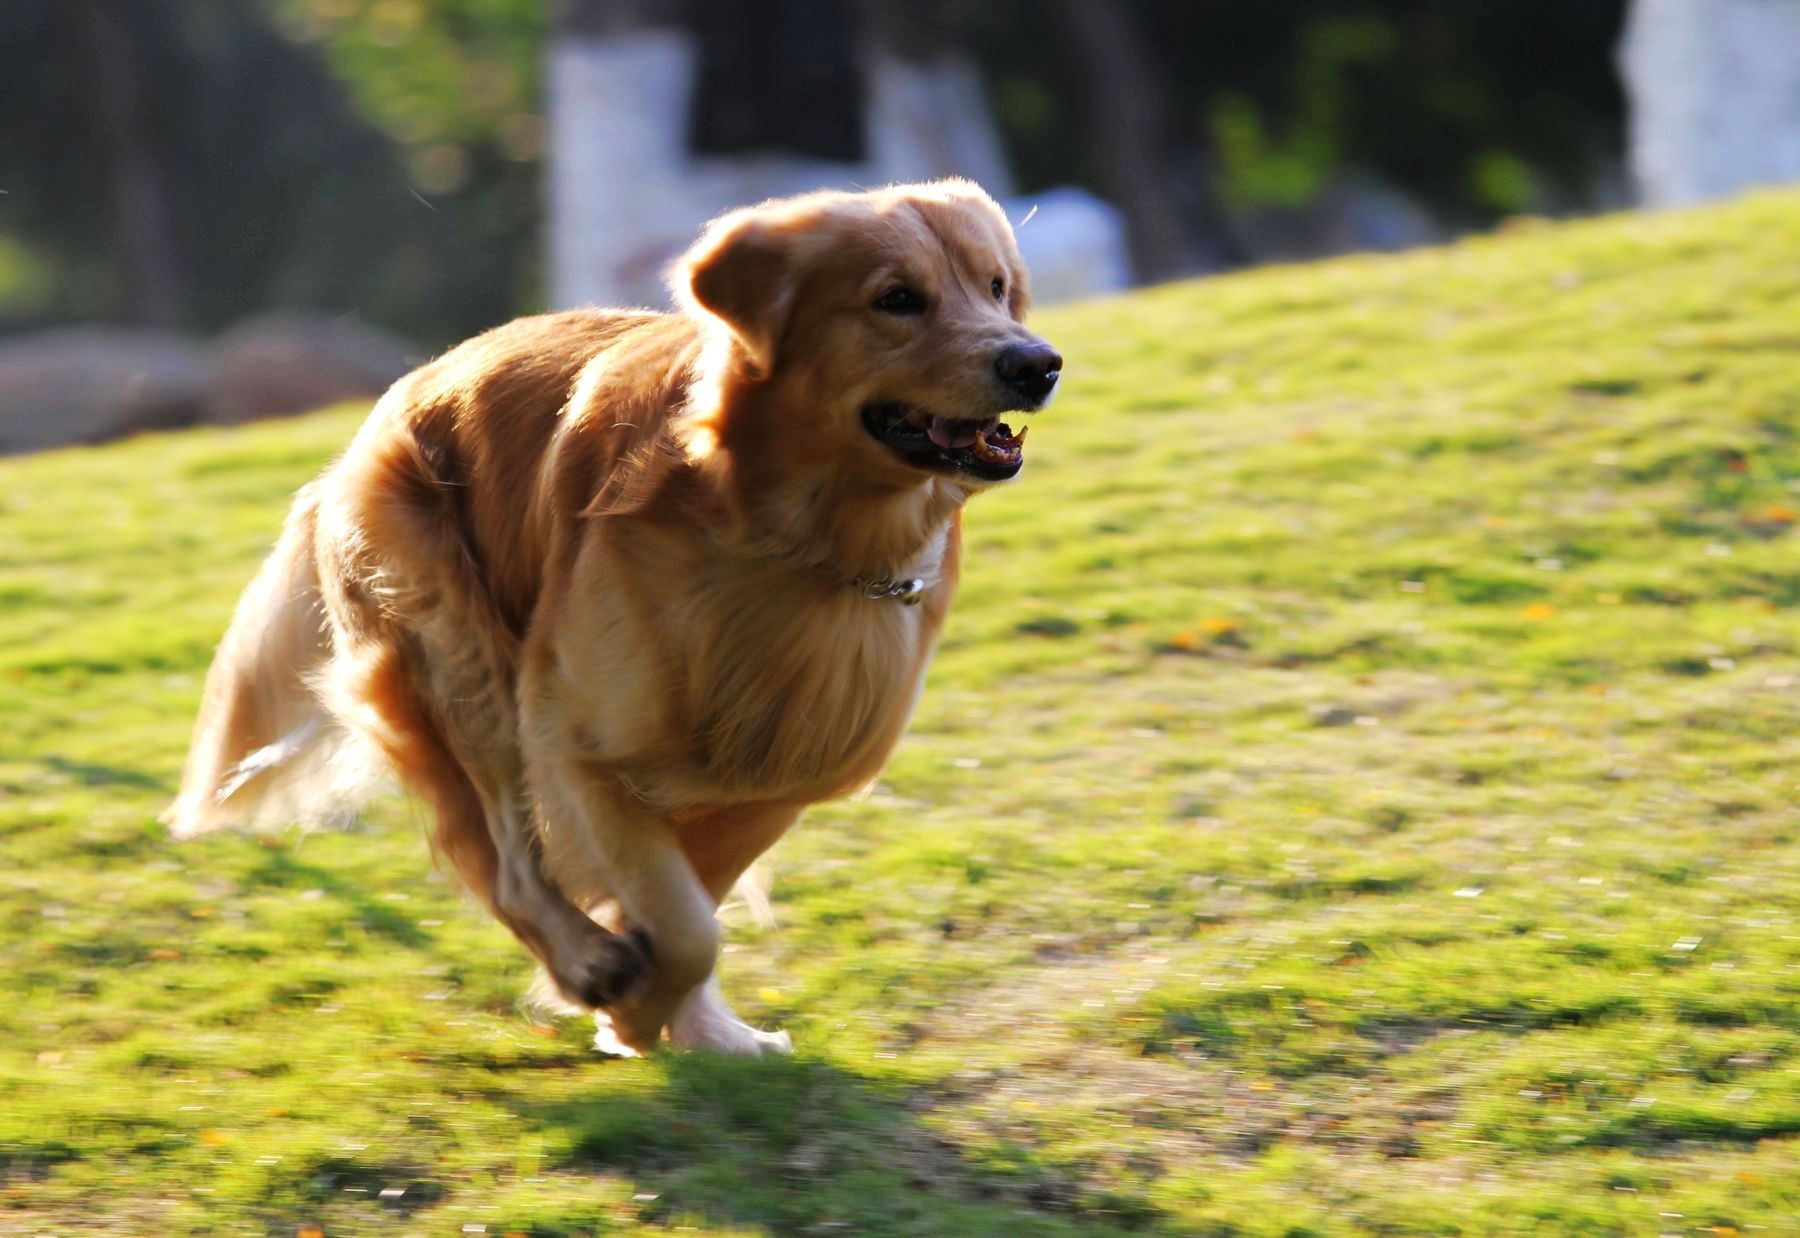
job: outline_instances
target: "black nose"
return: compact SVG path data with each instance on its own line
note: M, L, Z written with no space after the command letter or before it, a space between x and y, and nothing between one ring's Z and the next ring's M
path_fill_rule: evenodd
M1042 403L1051 393L1059 377L1062 361L1060 354L1047 343L1036 341L1028 344L1016 344L1003 349L995 360L995 371L1001 382L1034 405Z

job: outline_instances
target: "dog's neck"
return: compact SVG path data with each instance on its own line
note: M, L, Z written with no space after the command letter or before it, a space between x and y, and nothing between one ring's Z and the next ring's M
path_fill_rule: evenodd
M902 492L872 493L847 490L808 493L806 505L795 508L794 528L785 537L804 560L815 563L837 577L857 581L920 579L929 587L937 581L950 522L967 497L967 491L953 482L932 478Z
M809 476L770 454L772 436L758 432L733 435L720 408L733 407L732 418L756 416L757 393L751 384L716 379L696 384L688 408L674 430L691 467L725 517L718 531L737 554L786 562L855 589L871 581L923 580L927 587L936 582L951 520L972 492L955 478L924 476L905 484L880 484L832 473Z
M896 491L874 491L837 481L814 485L794 481L775 490L737 496L733 541L744 554L787 562L847 588L862 589L870 581L922 580L927 588L937 581L951 521L967 497L967 491L953 483L929 477L916 486Z

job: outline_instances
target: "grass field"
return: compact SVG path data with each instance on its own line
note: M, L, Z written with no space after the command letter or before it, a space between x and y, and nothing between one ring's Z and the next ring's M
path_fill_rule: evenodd
M520 1008L526 956L430 868L413 808L384 802L357 833L166 840L153 818L170 795L210 649L295 489L347 439L361 411L0 462L0 1233L596 1233L650 1226L728 1233L1076 1234L1126 1229L1203 1234L1800 1232L1800 533L1800 195L1693 213L1530 228L1432 253L1259 272L1046 313L1037 322L1070 358L1065 396L1038 424L1023 481L973 507L967 583L910 738L872 796L818 810L772 856L773 929L734 910L724 980L747 1018L794 1032L792 1060L596 1059L581 1020L542 1026Z

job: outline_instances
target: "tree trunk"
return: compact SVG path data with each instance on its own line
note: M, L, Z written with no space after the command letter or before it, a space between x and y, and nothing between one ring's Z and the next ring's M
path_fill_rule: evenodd
M1147 281L1171 278L1193 267L1189 240L1170 188L1169 166L1164 156L1163 127L1165 103L1155 63L1146 51L1128 13L1114 0L1056 0L1055 11L1076 64L1083 68L1090 121L1089 136L1103 193L1117 204L1125 215L1136 278Z
M167 178L149 128L152 101L146 95L134 47L126 0L64 0L74 28L82 95L87 99L96 147L104 165L114 244L120 266L125 320L144 325L173 328L180 316L184 294Z

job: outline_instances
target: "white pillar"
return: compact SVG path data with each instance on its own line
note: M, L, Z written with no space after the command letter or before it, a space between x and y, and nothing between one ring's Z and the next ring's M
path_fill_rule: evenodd
M997 132L987 111L974 68L956 56L923 65L880 54L872 57L868 88L869 158L855 165L777 154L698 158L686 152L687 117L699 53L693 37L674 27L647 27L623 33L562 35L552 41L547 60L547 254L551 305L665 306L664 272L709 218L731 207L826 186L872 185L956 174L971 176L998 196L1011 189Z
M1684 204L1728 196L1754 186L1800 182L1800 0L1634 0L1619 54L1630 107L1630 163L1642 201L1653 206Z

